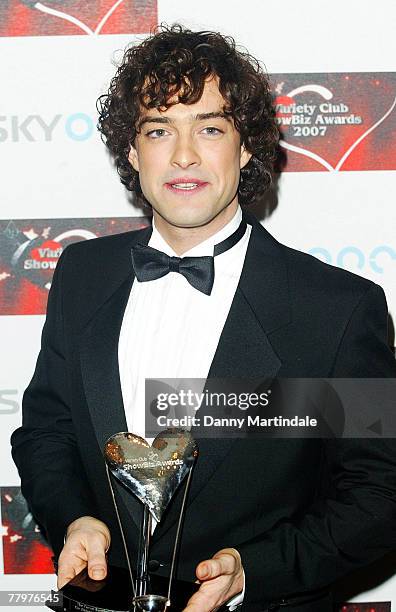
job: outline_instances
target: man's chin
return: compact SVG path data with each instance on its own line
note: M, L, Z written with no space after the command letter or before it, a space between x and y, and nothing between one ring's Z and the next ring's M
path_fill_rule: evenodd
M218 216L225 212L226 206L217 211L209 207L206 209L202 206L194 208L191 206L177 207L170 207L165 210L158 208L152 210L155 215L157 223L165 223L176 228L200 228L208 225L217 219L216 223L219 221Z
M161 217L161 221L166 223L176 228L187 228L202 227L209 224L217 215L203 214L203 212L199 210L199 214L192 214L193 211L189 210L182 213L182 211L179 211L179 214L174 214L170 215L161 213L157 211L157 214Z

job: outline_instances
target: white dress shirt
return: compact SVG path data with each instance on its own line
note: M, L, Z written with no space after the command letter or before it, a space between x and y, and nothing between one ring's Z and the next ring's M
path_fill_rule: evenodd
M245 233L238 243L223 253L214 257L215 276L211 296L206 295L190 285L184 276L177 272L170 272L165 276L152 281L140 282L135 278L124 315L119 339L118 354L121 386L128 431L145 438L145 378L197 378L206 380L241 274L252 227L248 224ZM242 219L242 212L239 206L236 214L221 230L186 252L182 256L213 255L214 245L220 243L236 231ZM153 218L153 231L148 245L171 256L178 256L157 230ZM230 610L243 599L244 592L229 602Z

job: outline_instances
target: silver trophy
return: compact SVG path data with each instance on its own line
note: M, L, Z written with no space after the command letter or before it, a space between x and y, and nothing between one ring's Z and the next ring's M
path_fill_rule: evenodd
M180 533L193 466L198 454L198 446L188 431L171 429L159 433L151 445L143 438L128 432L121 432L113 435L105 443L104 451L107 473L125 549L125 538L112 485L110 473L125 486L142 502L144 507L141 525L140 544L138 553L136 585L132 576L131 565L127 556L133 592L132 609L136 612L146 611L155 612L165 612L166 608L171 605L171 591L174 568ZM172 556L167 596L147 594L149 545L152 531L152 518L159 524L179 485L187 477Z

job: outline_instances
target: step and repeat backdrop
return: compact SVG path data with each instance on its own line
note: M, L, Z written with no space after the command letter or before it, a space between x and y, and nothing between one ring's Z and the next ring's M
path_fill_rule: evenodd
M149 211L134 203L122 187L96 128L95 99L104 92L126 45L143 39L158 22L182 23L196 29L214 29L233 36L265 65L270 75L281 135L282 173L267 198L254 209L264 225L282 242L329 263L350 270L381 284L387 296L390 313L389 344L393 346L396 309L396 216L393 193L396 165L396 85L394 35L396 9L392 1L370 2L334 0L328 2L285 0L280 2L220 0L47 0L0 0L0 145L1 163L0 200L0 329L2 364L0 371L0 498L1 526L0 551L0 591L45 591L55 587L51 555L20 492L18 476L10 456L9 436L21 422L21 398L35 365L52 274L62 250L70 243L147 226ZM388 612L396 609L396 560L392 556L339 585L339 610L346 612ZM9 609L23 608L24 600L10 602Z

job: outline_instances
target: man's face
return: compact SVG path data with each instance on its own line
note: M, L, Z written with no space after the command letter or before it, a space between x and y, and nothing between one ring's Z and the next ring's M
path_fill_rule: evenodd
M144 110L138 125L138 132L134 145L131 149L129 159L132 165L139 173L140 184L144 195L153 208L153 215L158 215L168 224L178 227L199 227L208 224L223 211L231 219L237 207L237 193L240 170L249 160L251 155L240 146L240 136L231 119L227 119L223 113L224 100L219 91L216 79L212 79L206 82L201 99L196 103L188 105L177 103L164 112L154 109Z

